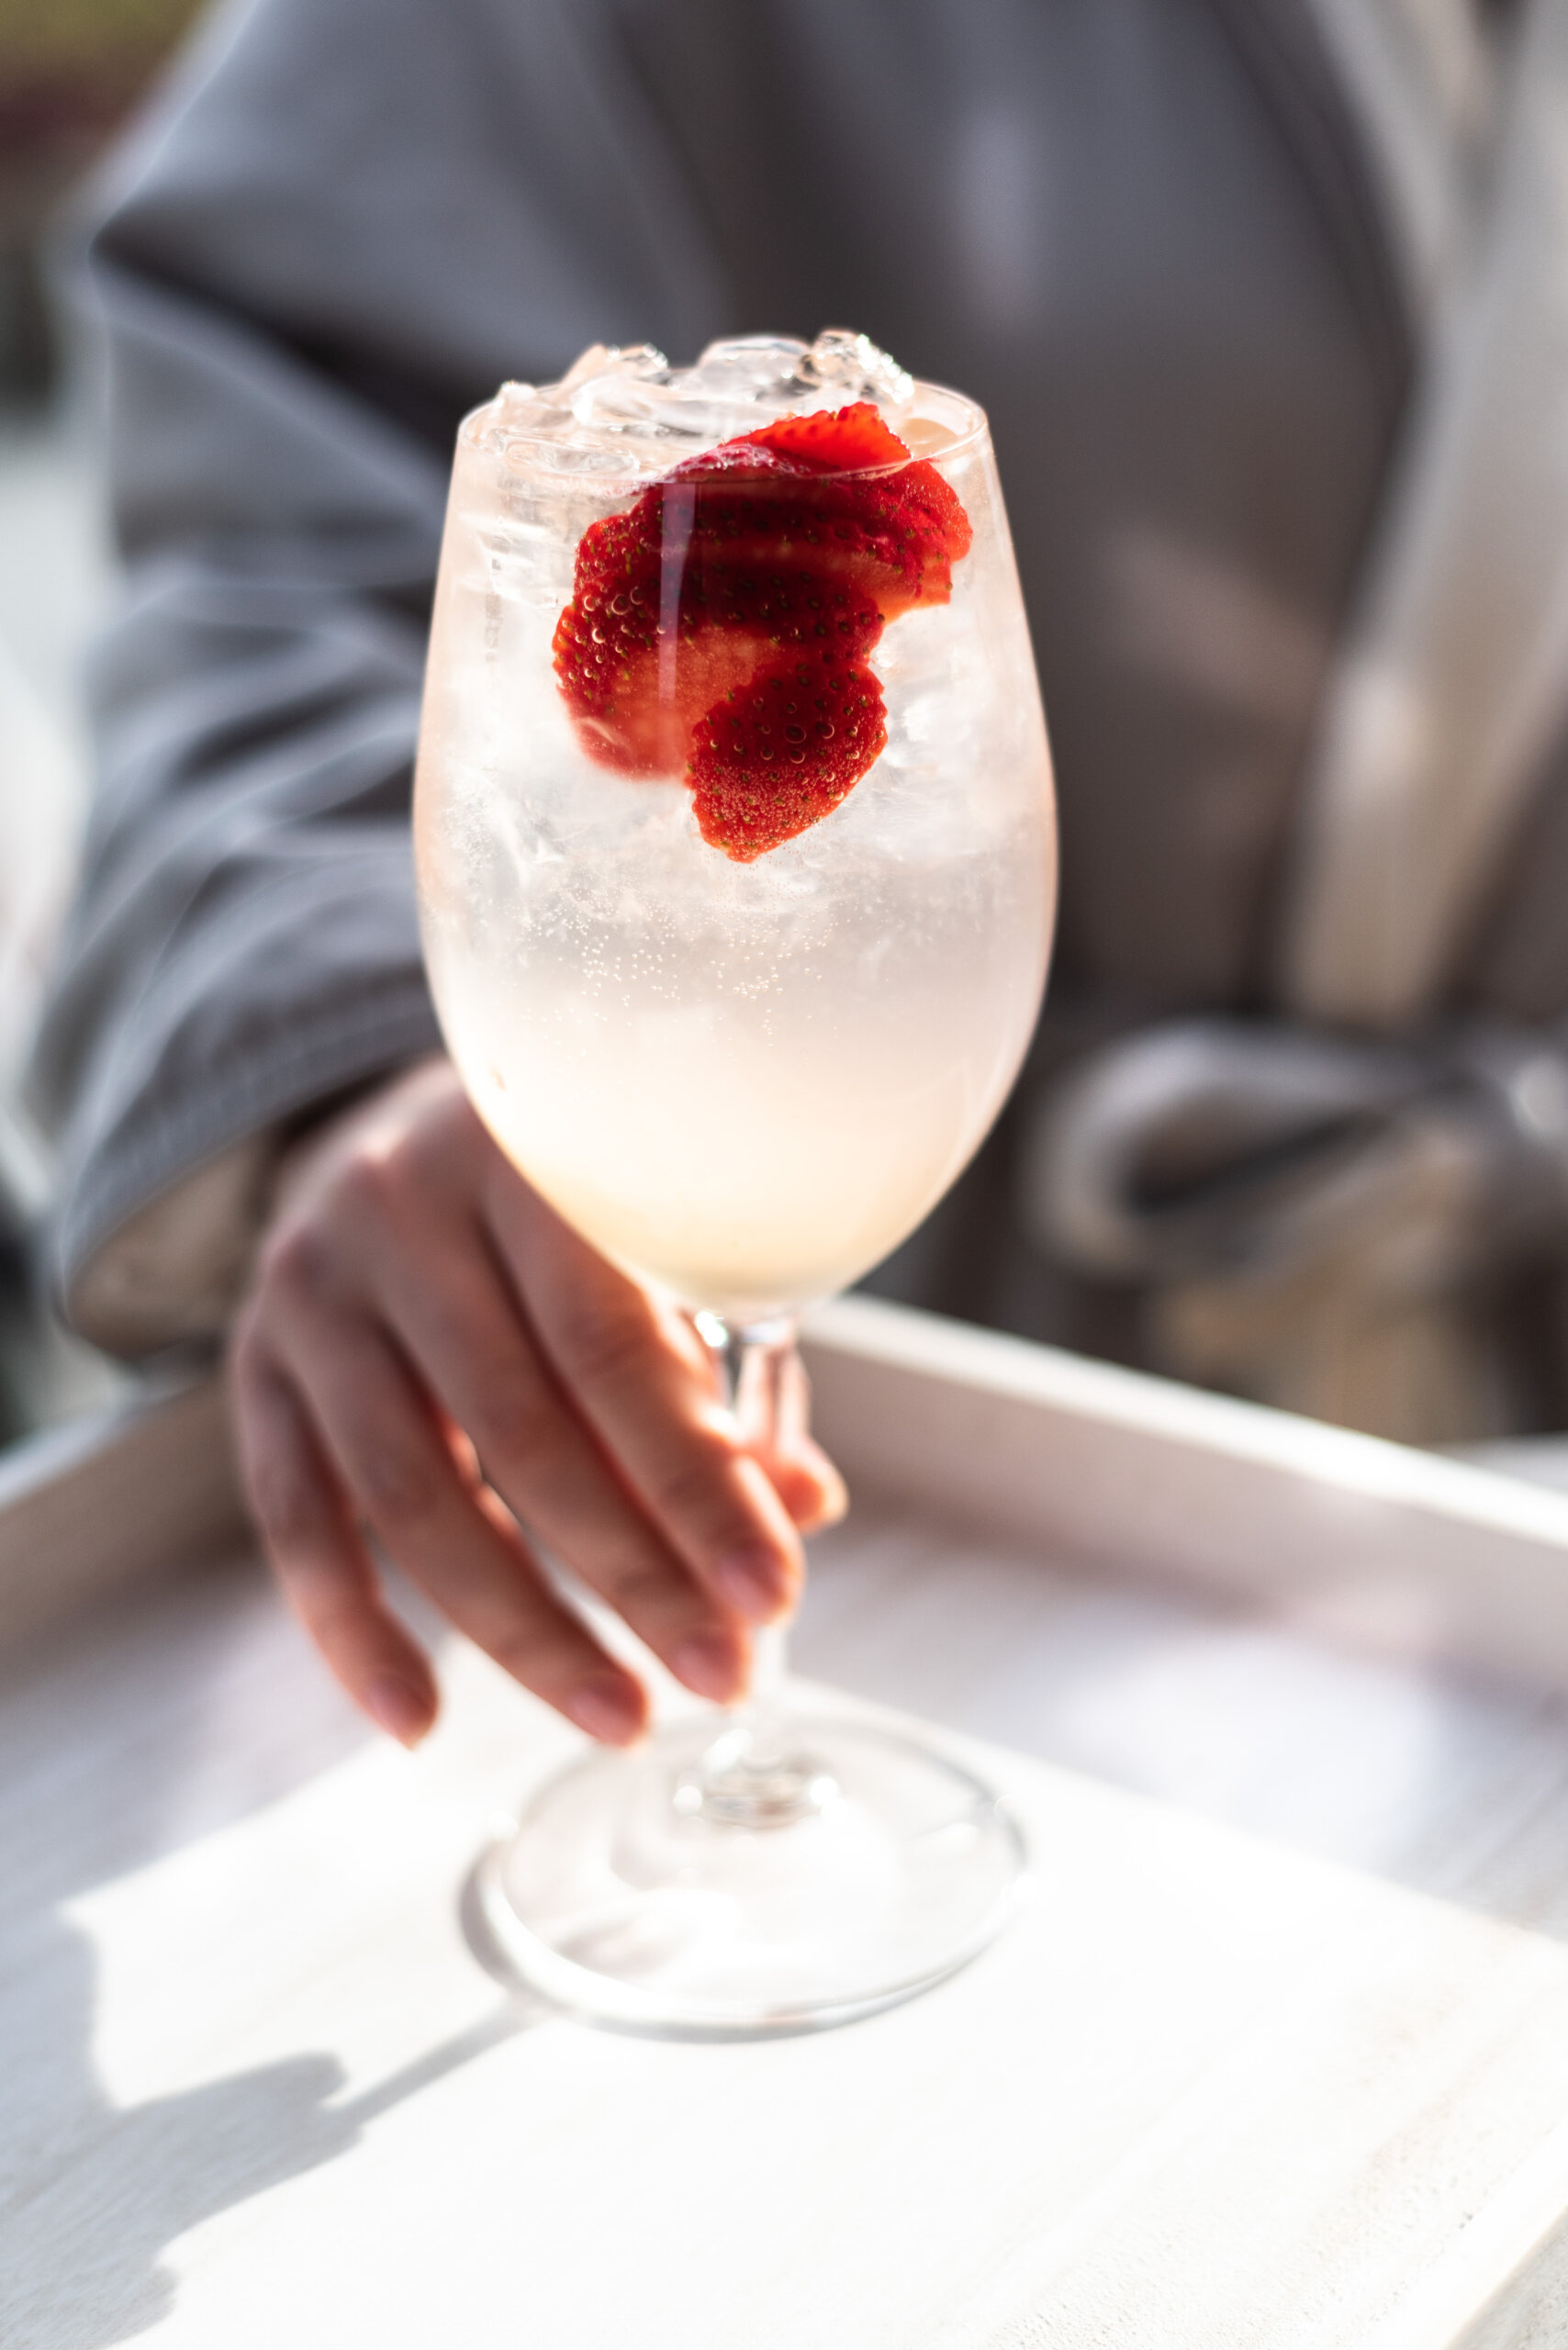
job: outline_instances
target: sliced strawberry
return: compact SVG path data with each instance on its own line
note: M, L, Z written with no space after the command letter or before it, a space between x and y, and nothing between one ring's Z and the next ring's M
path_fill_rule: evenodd
M823 472L835 473L882 466L901 467L908 464L911 453L885 423L875 405L861 401L835 412L822 410L780 418L725 446L729 448L749 445L766 448L780 456Z
M694 728L689 775L702 839L745 863L805 830L839 803L886 747L884 708L879 681L868 669L814 661L774 664L701 718Z
M583 744L599 762L633 778L684 774L693 787L702 837L744 862L797 834L837 804L879 755L886 740L880 688L865 663L888 619L951 596L951 565L968 553L973 534L960 501L932 464L913 459L869 402L838 411L785 418L686 462L625 509L591 525L578 545L573 600L561 614L553 646L556 673Z

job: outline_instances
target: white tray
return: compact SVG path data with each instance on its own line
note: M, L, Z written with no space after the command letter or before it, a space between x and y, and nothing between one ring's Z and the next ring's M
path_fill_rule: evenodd
M977 1738L1034 1838L1036 1897L1004 1943L935 1995L845 2031L761 2046L690 2047L618 2037L508 2005L464 1941L461 1888L493 1816L576 1740L467 1648L448 1645L443 1726L413 1759L360 1733L249 1565L149 1576L230 1527L209 1400L185 1400L195 1519L182 1522L173 1425L12 1464L0 1481L0 1629L42 1619L53 1543L78 1614L14 1658L0 1710L0 2338L10 2350L145 2340L163 2350L1501 2350L1568 2340L1568 1501L1502 1479L857 1301L821 1317L811 1351L822 1421L860 1496L849 1526L821 1546L796 1653L809 1673Z

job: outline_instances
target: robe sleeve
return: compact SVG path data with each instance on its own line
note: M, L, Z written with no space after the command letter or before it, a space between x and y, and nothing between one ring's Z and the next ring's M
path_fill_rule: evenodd
M69 1317L101 1343L135 1354L220 1327L259 1214L270 1141L326 1102L437 1046L439 1038L420 966L408 809L428 615L455 423L508 376L548 381L588 342L651 340L684 357L721 328L724 305L705 240L605 14L582 0L251 0L218 10L94 188L80 273L102 364L123 594L90 668L98 773L80 885L34 1058L32 1094L60 1151L52 1271Z

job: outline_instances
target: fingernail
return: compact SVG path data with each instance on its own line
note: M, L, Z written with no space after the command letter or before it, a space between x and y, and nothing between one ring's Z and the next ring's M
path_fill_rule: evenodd
M825 1491L821 1513L814 1530L823 1531L841 1523L847 1515L850 1504L848 1490L842 1479L836 1479Z
M820 1496L816 1511L810 1523L809 1531L820 1533L841 1522L846 1515L849 1505L848 1491L842 1477L823 1454L806 1459L804 1464L817 1483Z
M605 1677L585 1684L563 1701L563 1709L574 1722L594 1739L610 1744L624 1744L635 1736L642 1727L642 1707L624 1683Z
M406 1681L391 1675L377 1676L365 1690L364 1702L369 1713L381 1728L404 1746L412 1747L420 1741L431 1725L431 1708L428 1697Z
M737 1694L744 1679L741 1662L732 1642L718 1635L698 1634L682 1642L670 1658L671 1670L684 1684L697 1694L714 1701L723 1701Z
M781 1611L788 1591L774 1554L759 1546L735 1550L720 1562L714 1572L714 1581L724 1598L740 1615L751 1621L767 1621Z

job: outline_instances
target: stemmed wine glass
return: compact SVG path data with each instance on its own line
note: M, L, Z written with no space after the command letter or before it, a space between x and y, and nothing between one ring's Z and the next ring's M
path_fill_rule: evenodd
M427 964L446 1042L476 1109L519 1170L603 1254L693 1314L748 1435L764 1435L785 1379L798 1312L855 1280L906 1236L953 1181L994 1119L1028 1043L1044 981L1056 891L1051 779L1043 718L997 474L983 413L956 393L913 380L863 338L834 331L812 344L760 337L714 345L685 371L649 349L589 352L557 386L509 386L461 428L437 588L416 790L416 849ZM1023 1861L1019 1833L988 1786L939 1750L850 1715L796 1718L782 1698L780 1636L761 1636L749 1704L667 1720L631 1754L593 1750L539 1791L481 1871L488 1922L521 1975L554 1998L607 2020L663 2031L745 2034L845 2020L910 1994L961 1964L1005 1919Z

